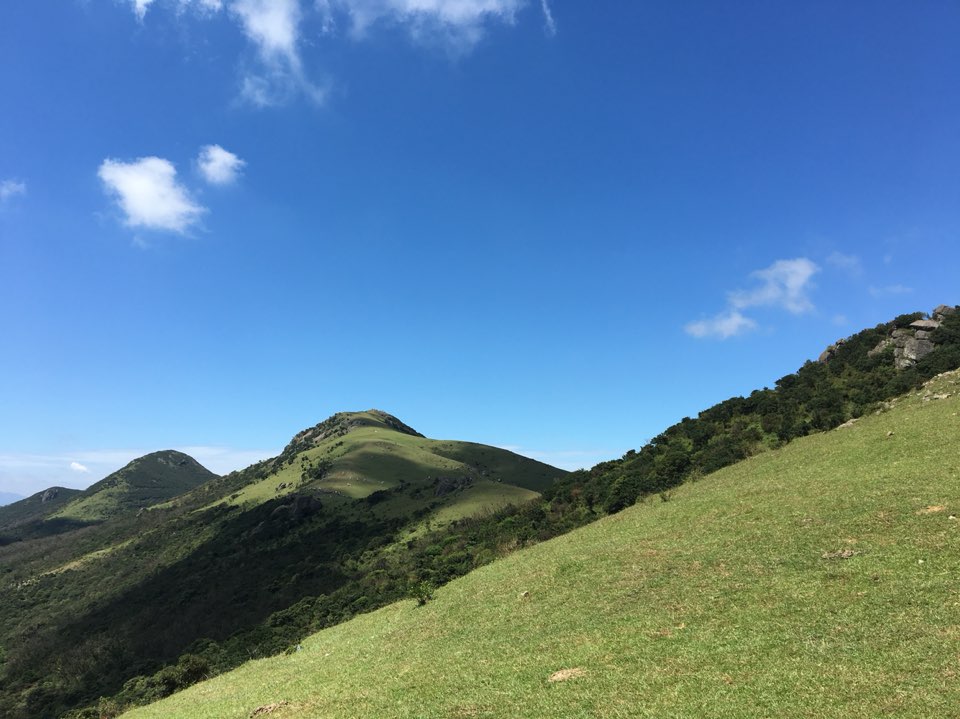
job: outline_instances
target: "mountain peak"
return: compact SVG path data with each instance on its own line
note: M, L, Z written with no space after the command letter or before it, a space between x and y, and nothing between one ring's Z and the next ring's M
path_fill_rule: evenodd
M306 429L296 434L284 450L282 456L299 453L333 436L342 436L356 429L364 427L374 427L386 429L417 437L425 437L423 435L391 414L378 409L370 409L365 411L347 412L339 412L314 426Z

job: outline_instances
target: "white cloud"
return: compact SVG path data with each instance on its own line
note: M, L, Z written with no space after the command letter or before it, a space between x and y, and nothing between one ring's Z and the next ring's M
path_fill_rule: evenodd
M846 255L840 252L834 251L827 258L827 264L844 271L854 276L859 276L863 274L863 269L861 261L859 257L855 255Z
M125 214L125 222L128 226L184 233L199 220L206 209L194 202L185 187L177 182L175 166L167 160L157 157L145 157L128 163L110 159L104 160L97 174Z
M751 276L761 281L760 286L748 291L739 290L729 294L729 302L732 307L739 310L751 307L768 306L778 306L794 314L800 314L813 310L813 305L807 295L812 277L819 271L819 267L809 259L798 258L790 260L778 260L766 269L753 272Z
M90 471L86 466L80 463L75 461L71 461L69 466L72 471L80 473L89 473Z
M217 145L207 145L201 149L197 160L201 174L208 183L219 185L232 184L237 178L241 170L246 163L236 155Z
M491 20L513 25L518 10L526 4L525 0L331 0L331 4L340 8L349 15L354 33L362 36L370 26L381 21L405 25L416 40L427 41L441 40L453 49L465 51L473 47L482 37L485 23Z
M554 17L550 6L548 0L541 0L542 11L544 16L545 27L546 33L552 37L556 35L557 29Z
M142 21L150 4L152 4L153 0L131 0L135 14L137 15L138 19Z
M316 104L320 104L325 100L326 90L310 81L304 71L299 49L302 14L299 0L236 0L229 8L239 21L246 36L257 48L260 67L245 74L241 84L241 95L247 100L258 106L278 105L299 92Z
M737 309L726 311L708 319L691 322L684 326L685 333L697 338L712 338L725 339L743 334L756 328L756 322L742 314Z
M265 61L271 62L282 59L292 63L299 64L297 49L301 11L297 0L236 0L230 9L240 20L249 39L255 43L259 52Z
M10 179L0 181L0 203L5 202L12 197L25 195L27 189L25 183Z
M753 307L773 307L783 309L793 314L800 314L813 310L814 306L808 295L812 277L821 269L806 257L787 260L778 260L765 269L756 271L750 275L761 283L751 290L738 290L728 294L728 306L726 310L711 318L690 322L684 326L684 332L696 338L710 338L725 339L746 333L757 328L757 323L751 318L743 314L742 310Z

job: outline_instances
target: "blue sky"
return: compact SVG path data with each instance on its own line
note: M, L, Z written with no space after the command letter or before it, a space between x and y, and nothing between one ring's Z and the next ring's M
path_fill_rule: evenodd
M277 452L296 431L339 411L379 407L432 436L498 444L565 467L588 466L638 446L667 426L726 397L774 383L838 338L906 312L958 303L960 247L960 5L947 2L582 2L543 0L37 0L0 6L0 490L26 495L49 485L86 486L144 451L180 447L221 473Z

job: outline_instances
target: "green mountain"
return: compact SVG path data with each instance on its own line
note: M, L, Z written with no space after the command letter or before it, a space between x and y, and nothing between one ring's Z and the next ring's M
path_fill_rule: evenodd
M664 502L655 497L566 535L501 559L437 590L425 604L405 600L303 639L289 654L254 662L123 716L133 719L245 719L249 717L497 717L803 717L838 718L892 716L921 719L955 715L960 699L956 578L960 570L960 447L956 432L960 400L960 373L952 372L840 429L806 437L674 489Z
M19 526L30 522L43 519L59 511L62 507L80 494L81 490L72 489L61 487L52 487L28 497L4 506L0 507L0 537Z
M23 495L21 495L9 492L0 491L0 506L7 505L24 499Z
M198 465L182 455L160 453L139 459L62 507L45 522L76 522L59 535L29 538L0 548L0 703L11 717L57 717L72 708L124 690L142 693L163 679L164 666L200 653L219 670L229 669L251 656L265 656L283 650L303 632L299 615L290 607L323 604L323 614L311 614L311 621L330 625L408 594L410 585L427 576L438 584L475 566L467 553L448 556L440 577L430 537L475 515L489 516L535 498L566 472L500 449L472 443L427 439L387 413L372 411L339 414L296 435L280 456L196 486ZM170 498L171 477L182 473L192 478L179 484L182 493Z
M173 498L217 477L191 457L179 451L167 450L152 453L133 460L124 467L91 486L50 517L91 522L102 521L122 513L140 510Z

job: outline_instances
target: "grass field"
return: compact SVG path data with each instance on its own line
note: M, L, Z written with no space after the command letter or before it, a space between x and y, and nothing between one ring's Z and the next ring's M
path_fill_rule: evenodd
M960 375L952 373L883 412L833 432L802 439L675 490L664 502L658 497L575 532L508 557L441 588L423 608L405 601L321 632L303 642L301 652L254 662L128 715L132 719L162 718L217 719L249 717L259 708L274 705L270 719L301 717L702 717L921 718L957 716L960 705L960 469Z
M217 500L203 509L223 502L240 506L254 505L310 487L352 499L361 499L375 492L406 487L413 491L419 488L425 493L415 498L394 495L380 508L380 512L400 516L424 506L424 498L432 494L432 481L440 477L470 479L470 486L438 500L439 509L430 521L446 522L483 511L531 499L563 471L501 449L472 443L429 439L393 430L368 413L356 413L356 417L367 420L370 424L356 427L344 436L333 436L298 454L292 464L285 464L260 481L249 484L225 500ZM301 477L304 467L325 460L332 464L322 479L304 481Z

